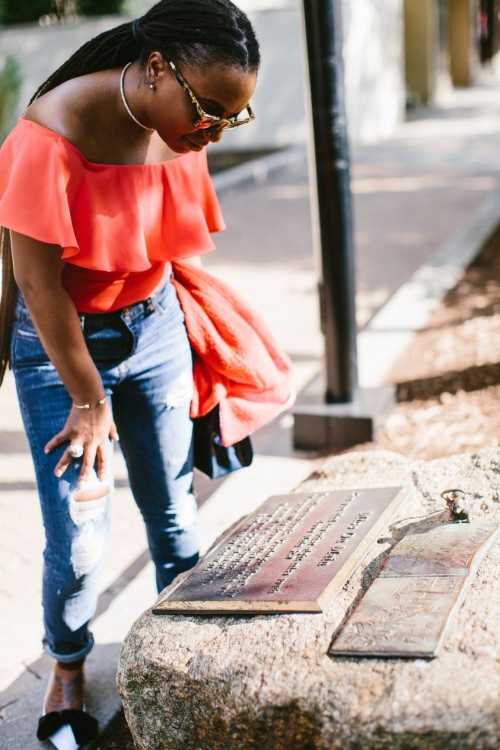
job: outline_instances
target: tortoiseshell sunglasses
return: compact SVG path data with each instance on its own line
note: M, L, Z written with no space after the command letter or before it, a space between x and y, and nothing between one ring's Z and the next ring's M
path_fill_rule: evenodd
M172 61L167 61L172 70L179 84L183 87L196 110L198 118L194 125L196 129L208 129L216 126L224 128L233 128L248 124L255 119L255 115L249 104L246 109L249 116L239 119L241 113L229 118L225 118L212 115L208 113L204 110L190 86L178 70Z

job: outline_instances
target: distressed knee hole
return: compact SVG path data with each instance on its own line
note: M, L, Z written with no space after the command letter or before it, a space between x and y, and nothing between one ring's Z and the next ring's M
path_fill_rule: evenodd
M170 408L176 408L192 400L193 394L193 379L191 373L182 373L174 382L170 383L163 399L163 403Z
M80 526L88 522L94 522L99 520L106 514L108 501L108 492L99 497L94 499L85 500L82 498L76 500L74 496L70 496L69 507L70 515L75 525Z
M167 513L169 524L169 530L178 531L184 531L191 528L193 526L198 523L198 509L196 501L193 496L187 497L174 508Z
M104 552L109 529L108 496L104 495L98 499L77 501L70 497L70 515L73 521L78 528L72 541L71 550L71 563L76 577L79 578L92 573L98 565Z
M90 525L85 525L74 539L72 544L71 555L71 562L76 578L91 574L97 567L102 557L105 547L106 536L103 532L90 528Z
M110 492L110 488L108 482L100 482L99 480L90 485L86 484L75 491L73 495L73 500L77 502L83 502L101 499L106 497Z

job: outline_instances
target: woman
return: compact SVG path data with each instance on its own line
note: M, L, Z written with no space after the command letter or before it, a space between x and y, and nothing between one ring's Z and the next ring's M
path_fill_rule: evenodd
M108 532L112 442L120 437L133 495L144 518L159 591L198 560L196 506L192 488L192 423L188 415L193 383L191 352L181 310L171 280L171 260L196 256L214 248L208 233L224 226L206 167L205 145L220 139L225 128L246 124L254 118L249 102L255 89L260 50L249 20L230 0L162 0L140 18L112 29L87 42L40 87L0 150L0 220L3 236L3 294L0 318L2 376L10 360L34 462L46 536L43 580L44 646L55 662L44 703L44 713L83 707L84 660L94 644L88 626L95 609L98 576Z

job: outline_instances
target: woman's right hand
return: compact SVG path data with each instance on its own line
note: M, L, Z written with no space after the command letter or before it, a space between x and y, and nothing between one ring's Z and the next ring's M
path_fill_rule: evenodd
M86 403L89 395L103 394L104 389L101 376L86 343L80 317L74 302L63 285L64 262L62 248L55 252L53 244L43 242L11 230L11 247L16 283L22 294L43 348L58 374L68 394ZM50 439L45 447L47 453L64 443L80 444L84 450L80 475L80 482L92 476L94 463L99 479L106 477L106 457L109 453L109 438L118 439L110 405L107 401L88 410L80 410L72 407L65 425L61 432ZM56 475L61 476L74 459L67 448L55 468Z
M62 476L74 458L69 451L70 446L75 444L83 446L83 454L81 458L82 465L79 477L79 484L85 483L90 477L95 463L97 476L100 481L104 480L107 474L107 466L108 454L106 448L108 439L119 441L117 429L113 419L112 412L107 399L106 402L91 409L78 409L73 405L63 429L49 440L44 449L44 453L49 453L58 446L64 443L70 443L54 469L54 474L58 477Z

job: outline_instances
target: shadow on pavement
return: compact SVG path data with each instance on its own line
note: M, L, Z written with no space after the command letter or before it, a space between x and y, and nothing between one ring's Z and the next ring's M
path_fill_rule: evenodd
M47 682L51 669L51 658L42 656L25 667L23 673L0 694L0 711L1 747L11 750L39 750L42 746L36 738L37 721L40 715ZM106 726L119 709L120 703L115 684L116 669L121 646L118 642L108 644L97 644L87 659L87 687L86 706L88 711L99 720L101 727Z

